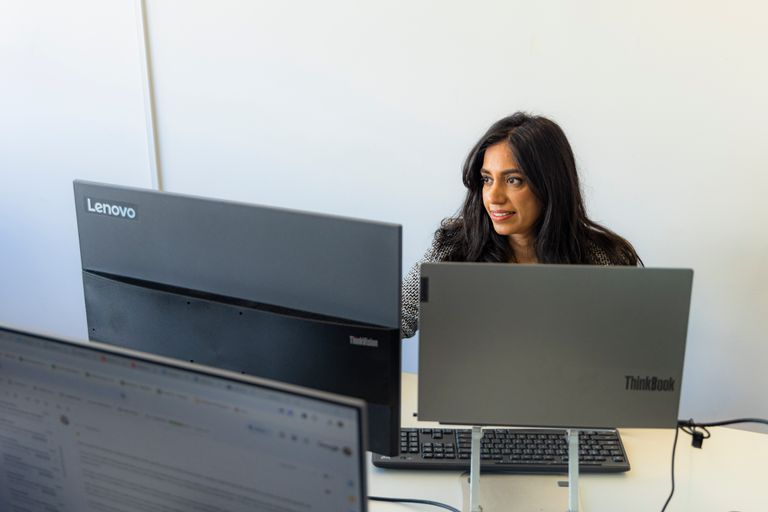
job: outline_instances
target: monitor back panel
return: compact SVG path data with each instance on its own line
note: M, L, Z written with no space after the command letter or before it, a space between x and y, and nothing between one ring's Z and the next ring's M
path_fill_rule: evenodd
M401 226L304 212L75 180L74 189L83 270L175 286L384 327L400 329Z
M370 449L381 454L397 454L400 415L400 326L401 226L125 187L76 181L74 185L89 338L97 341L360 398L369 402Z
M87 512L147 510L294 511L316 510L329 512L366 510L364 408L363 402L278 383L238 375L94 343L81 344L0 328L0 461L0 510L55 510L65 512Z
M84 271L83 275L89 336L92 340L279 381L364 399L368 402L369 448L376 453L395 454L398 450L400 419L400 383L401 343L399 330L333 322L257 309L205 297L143 286Z
M692 270L581 266L442 263L422 265L422 301L420 305L419 418L457 424L580 427L672 427L676 424L681 385L692 280Z

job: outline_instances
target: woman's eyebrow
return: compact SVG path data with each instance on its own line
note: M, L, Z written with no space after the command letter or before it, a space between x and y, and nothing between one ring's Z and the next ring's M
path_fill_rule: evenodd
M512 169L507 169L499 172L501 173L498 173L504 176L512 174L516 174L523 175L523 173L520 169L514 168L510 168ZM481 174L486 174L490 175L493 174L489 171L485 169L480 169Z

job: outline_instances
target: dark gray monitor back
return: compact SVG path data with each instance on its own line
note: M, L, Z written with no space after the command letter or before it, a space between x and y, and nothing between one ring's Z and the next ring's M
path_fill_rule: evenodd
M75 195L83 270L115 274L141 280L204 291L222 296L253 300L277 306L385 327L399 328L401 226L395 225L161 192L75 181ZM110 214L96 213L97 204L110 205Z
M396 453L399 426L401 226L132 188L77 181L74 185L89 338L98 341L365 399L368 403L370 450L384 454Z
M422 297L420 306L419 419L462 424L564 427L674 427L677 421L693 274L692 270L589 266L440 263L421 265Z

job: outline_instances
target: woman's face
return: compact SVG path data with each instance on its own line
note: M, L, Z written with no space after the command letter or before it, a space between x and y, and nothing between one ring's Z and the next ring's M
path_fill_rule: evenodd
M518 165L511 150L506 142L502 141L487 148L485 152L481 174L483 203L497 233L501 235L531 239L533 238L533 227L539 218L542 208L539 200L528 185L527 179Z

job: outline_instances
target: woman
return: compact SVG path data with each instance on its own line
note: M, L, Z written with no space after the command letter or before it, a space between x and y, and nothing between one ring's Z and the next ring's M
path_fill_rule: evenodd
M573 153L562 129L550 119L518 112L495 123L470 151L463 168L463 180L467 193L459 217L445 219L436 232L431 246L425 255L411 270L403 282L401 331L404 338L413 336L418 326L419 264L426 262L450 261L613 265L637 265L643 263L630 243L615 233L589 219L582 199Z

